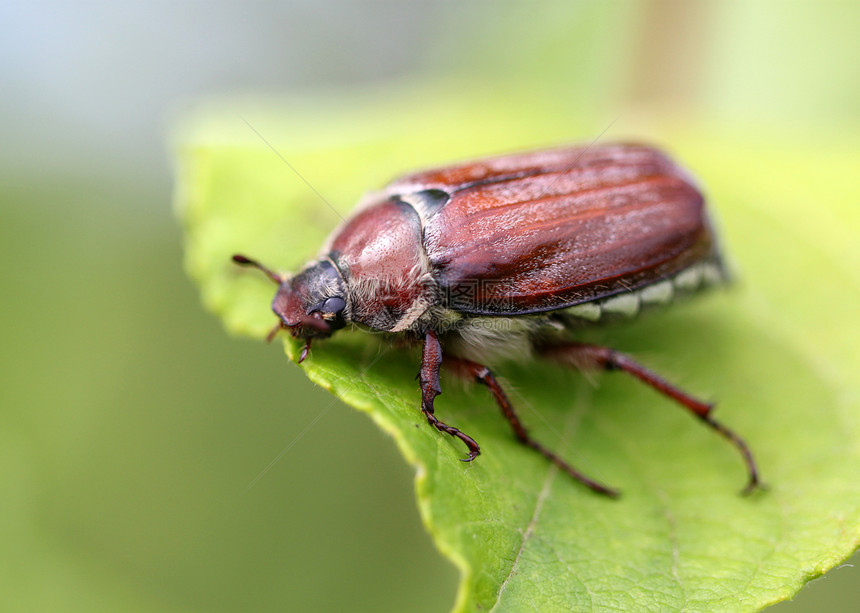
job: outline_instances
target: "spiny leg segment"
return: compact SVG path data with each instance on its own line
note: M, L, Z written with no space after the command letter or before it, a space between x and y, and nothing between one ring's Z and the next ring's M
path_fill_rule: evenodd
M747 467L748 481L742 493L747 494L761 487L756 463L749 447L739 435L712 417L713 404L699 400L680 389L626 355L606 347L574 342L539 344L534 347L539 355L579 369L619 370L628 373L681 405L730 442L740 453ZM489 390L519 442L537 451L572 477L596 492L615 497L619 492L590 479L531 437L496 379L487 367L476 362L450 355L444 355L445 366L463 378L482 384ZM430 424L438 430L461 440L468 447L469 455L461 461L471 461L480 454L480 448L476 441L458 429L442 422L434 414L434 400L441 392L439 373L443 360L442 347L435 332L429 331L425 336L419 380L422 392L422 411Z
M598 483L577 470L556 454L531 437L517 414L508 398L489 368L476 362L445 354L444 364L459 376L483 385L488 389L511 427L518 441L528 447L538 452L569 475L594 491L608 496L615 497L619 495L619 491Z
M429 424L438 430L461 440L468 447L469 455L461 461L471 461L480 454L480 448L476 441L458 429L448 425L438 419L434 413L434 400L441 392L439 380L439 373L443 358L442 348L437 336L434 331L428 331L425 336L419 380L422 393L422 402L421 409Z

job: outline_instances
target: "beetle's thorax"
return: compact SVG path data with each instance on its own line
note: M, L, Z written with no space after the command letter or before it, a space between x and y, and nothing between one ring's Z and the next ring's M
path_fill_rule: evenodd
M343 277L349 297L349 313L351 321L375 329L390 332L399 332L409 329L435 301L436 290L423 244L421 219L413 207L395 197L383 198L361 210L338 230L329 241L327 257L336 265Z

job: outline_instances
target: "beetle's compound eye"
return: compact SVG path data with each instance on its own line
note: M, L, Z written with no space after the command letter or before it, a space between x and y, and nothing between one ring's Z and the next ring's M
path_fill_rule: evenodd
M334 296L325 300L320 311L324 314L333 314L336 316L340 316L346 305L344 299L338 296Z
M317 310L329 326L331 330L336 330L345 326L346 322L344 318L344 312L346 305L345 300L339 296L334 296L326 299Z
M340 329L346 325L343 312L346 306L345 300L339 296L333 296L326 299L323 303L320 311L326 321L332 330Z

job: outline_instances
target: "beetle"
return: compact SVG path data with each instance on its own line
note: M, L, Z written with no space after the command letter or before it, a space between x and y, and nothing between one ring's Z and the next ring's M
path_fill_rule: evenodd
M482 452L474 438L437 418L433 401L441 392L439 376L443 363L460 376L486 386L518 439L595 492L615 496L618 491L588 478L529 434L486 362L506 358L544 357L579 369L596 368L626 372L679 404L732 444L745 461L748 477L744 493L759 487L758 469L745 440L711 416L715 405L697 399L629 357L607 347L578 342L572 337L578 325L634 316L647 306L668 304L678 297L727 281L728 276L702 194L688 174L660 150L646 145L621 143L542 150L489 158L405 175L362 201L355 212L329 237L319 256L294 275L279 274L243 254L232 256L237 264L256 267L279 286L271 306L279 321L268 340L283 328L305 342L299 361L306 359L311 343L349 325L404 337L424 344L419 374L422 413L431 426L465 443L468 463Z

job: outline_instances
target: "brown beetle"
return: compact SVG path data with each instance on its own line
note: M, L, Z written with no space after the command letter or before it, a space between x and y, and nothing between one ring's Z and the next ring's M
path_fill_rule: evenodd
M609 348L575 342L569 335L576 322L595 322L613 316L635 316L643 307L668 303L676 297L725 280L725 271L701 195L687 174L656 149L640 145L618 144L539 151L493 158L407 175L367 198L351 218L332 234L320 257L294 276L283 276L242 255L233 256L236 263L258 267L280 286L271 305L280 322L271 335L283 328L306 341L300 360L306 357L312 338L323 338L349 324L424 341L419 379L422 395L421 409L430 425L465 442L470 462L481 452L478 443L468 435L440 421L434 413L434 398L440 394L439 373L443 362L460 375L487 386L520 442L534 449L592 490L613 496L617 492L586 477L530 436L485 362L499 357L522 358L537 355L578 367L625 371L682 405L738 448L748 469L747 493L760 485L755 463L746 442L711 416L713 405L692 397L628 357Z

